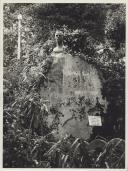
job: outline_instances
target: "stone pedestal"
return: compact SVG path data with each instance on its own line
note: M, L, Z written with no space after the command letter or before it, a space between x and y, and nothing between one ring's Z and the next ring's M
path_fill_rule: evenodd
M48 118L48 122L49 126L51 125L55 125L55 128L58 128L58 135L63 137L66 134L71 134L76 137L89 138L92 130L88 123L88 110L94 107L96 103L96 98L98 97L101 103L106 106L106 101L102 99L101 90L101 86L102 88L101 82L99 78L97 70L93 66L89 64L85 61L78 57L74 57L69 54L63 53L57 53L53 55L53 63L48 75L48 80L46 88L42 88L41 95L44 100L48 100L47 104L48 108L50 114Z

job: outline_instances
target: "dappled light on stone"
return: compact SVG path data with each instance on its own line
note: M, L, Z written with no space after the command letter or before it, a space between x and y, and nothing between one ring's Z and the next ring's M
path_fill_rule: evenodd
M41 95L43 99L48 100L47 104L50 114L48 117L48 122L49 126L53 124L58 131L59 137L64 137L67 133L77 137L89 138L92 132L92 128L89 124L88 119L89 112L91 108L95 107L97 101L96 99L98 98L100 102L104 106L103 109L106 110L107 104L106 100L103 100L101 90L102 85L96 68L79 57L77 56L73 56L67 53L61 53L54 53L52 57L53 58L53 62L52 66L48 75L47 86L46 88L42 88Z

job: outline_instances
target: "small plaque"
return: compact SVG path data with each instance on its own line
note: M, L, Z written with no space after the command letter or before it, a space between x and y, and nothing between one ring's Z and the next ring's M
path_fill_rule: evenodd
M88 116L89 124L89 126L102 126L101 116Z

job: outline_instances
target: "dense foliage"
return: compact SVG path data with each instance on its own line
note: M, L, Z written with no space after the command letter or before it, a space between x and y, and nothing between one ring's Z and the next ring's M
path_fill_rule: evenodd
M125 138L125 64L124 60L125 54L125 5L121 4L98 4L94 5L90 4L10 4L4 4L4 64L4 99L3 126L4 124L3 135L4 147L3 151L4 167L78 167L96 167L93 156L90 157L86 149L87 141L80 139L79 141L72 136L68 136L61 140L57 141L54 136L54 132L53 127L48 127L47 121L46 119L48 114L47 107L40 95L40 88L45 85L48 71L52 63L50 55L55 44L54 37L54 33L57 28L60 28L64 33L64 43L67 48L67 51L74 55L78 55L93 65L98 69L103 85L102 93L108 102L108 106L107 111L104 115L105 123L102 129L94 128L93 134L90 138L90 142L98 135L104 136L108 140L115 137L121 138ZM20 12L23 16L21 34L21 59L17 61L17 42L18 36L17 32L18 26L17 16ZM78 149L80 150L78 154Z

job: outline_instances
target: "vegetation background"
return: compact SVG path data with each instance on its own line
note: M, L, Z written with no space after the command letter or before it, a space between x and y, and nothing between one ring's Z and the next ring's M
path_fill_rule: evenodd
M102 136L108 141L115 137L125 139L125 21L126 10L125 4L30 4L8 4L3 5L4 13L4 27L3 31L4 37L4 56L3 63L4 73L3 77L4 83L4 88L3 133L3 167L49 167L53 168L58 167L96 167L94 163L94 156L89 156L85 147L85 140L79 139L79 141L73 137L65 137L64 139L57 141L54 137L54 131L53 127L48 127L47 123L44 118L48 115L47 108L40 99L40 88L45 85L45 80L50 67L52 63L50 56L52 50L55 46L54 34L56 29L61 29L64 33L64 43L68 51L73 55L78 55L95 66L102 75L102 91L103 97L107 97L108 105L107 111L104 115L105 121L101 131L94 128L93 133L88 141L89 142L94 139L98 135ZM17 17L19 13L22 14L21 43L21 59L17 60L18 21ZM79 142L80 149L78 154L78 146L73 147L76 142Z

